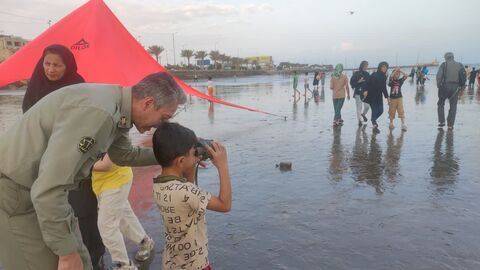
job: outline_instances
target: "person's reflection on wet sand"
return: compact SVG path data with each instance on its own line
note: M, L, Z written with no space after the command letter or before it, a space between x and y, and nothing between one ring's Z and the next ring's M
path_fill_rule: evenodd
M354 175L354 180L358 182L366 181L366 161L368 153L368 138L367 134L365 130L367 126L363 125L358 127L356 131L355 142L352 150L352 154L350 160L350 164L353 177Z
M297 119L298 107L296 102L293 103L292 112L292 119L295 120Z
M366 183L374 187L377 194L383 194L384 188L382 182L382 176L384 167L384 163L382 161L382 150L380 146L377 141L377 133L372 132L370 143L370 147L369 152L366 158L366 164L365 175Z
M385 158L385 174L388 181L392 183L396 182L399 175L398 174L400 167L401 150L403 145L403 141L405 132L402 130L400 135L395 141L395 138L391 130L387 138L387 148Z
M468 94L467 92L469 100L472 101L475 95L475 92L473 87L468 89Z
M330 175L334 181L338 181L342 180L343 174L346 169L344 149L343 145L341 143L341 126L333 128L333 138L330 157L330 162L329 171Z
M321 87L320 96L320 102L325 102L325 93L324 86Z
M305 99L304 106L304 118L305 120L308 119L308 115L309 101L310 101L309 99Z
M426 102L426 97L425 90L424 86L418 86L416 87L415 104L417 105L421 104L425 104Z
M447 131L439 130L435 141L432 162L432 167L430 171L430 174L432 178L431 182L437 192L442 193L450 189L455 182L458 174L459 168L459 164L458 159L455 155L454 150L454 135L453 131ZM443 140L445 136L446 132L445 148L443 150Z
M208 118L210 123L213 124L214 122L214 104L212 101L209 106L208 113Z

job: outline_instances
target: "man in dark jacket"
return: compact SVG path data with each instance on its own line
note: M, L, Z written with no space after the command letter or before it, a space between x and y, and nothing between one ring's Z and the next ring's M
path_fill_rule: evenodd
M464 67L461 63L455 61L453 53L447 52L444 56L445 62L440 65L436 78L439 99L437 104L438 118L439 123L437 128L442 129L445 125L445 117L444 108L445 100L448 99L450 104L447 120L448 129L453 130L456 114L458 98L458 92L464 90L466 81L466 75Z

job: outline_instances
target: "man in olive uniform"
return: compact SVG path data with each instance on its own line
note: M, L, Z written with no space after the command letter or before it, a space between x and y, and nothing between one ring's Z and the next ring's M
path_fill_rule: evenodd
M133 147L127 134L133 125L142 133L171 118L179 105L186 102L185 94L169 74L161 72L149 75L131 88L124 88L115 85L85 84L72 85L53 92L41 100L26 113L22 118L0 137L0 264L7 270L48 269L93 269L87 249L83 244L76 219L67 199L69 190L76 188L80 180L88 177L92 166L99 156L107 152L114 163L123 166L141 166L157 164L152 149Z

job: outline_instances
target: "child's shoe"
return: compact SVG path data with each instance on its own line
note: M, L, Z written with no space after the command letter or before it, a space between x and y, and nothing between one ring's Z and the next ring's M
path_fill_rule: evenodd
M139 249L136 254L135 257L136 260L142 262L147 260L150 258L151 252L153 249L155 244L153 239L148 236L147 237L147 238L142 240L142 241L139 246Z
M137 266L135 266L130 260L129 264L127 264L123 262L112 262L113 266L112 270L138 270Z

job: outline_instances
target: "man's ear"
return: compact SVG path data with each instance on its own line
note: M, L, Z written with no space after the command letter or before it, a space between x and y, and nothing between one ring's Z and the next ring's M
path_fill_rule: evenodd
M149 108L153 108L155 107L155 103L153 97L148 96L143 99L143 109L146 110Z

